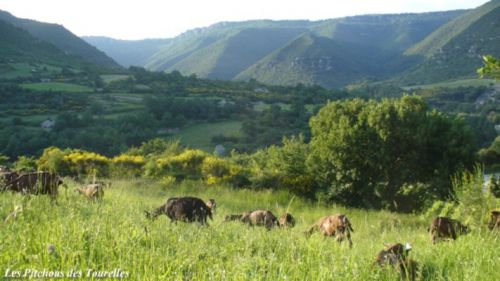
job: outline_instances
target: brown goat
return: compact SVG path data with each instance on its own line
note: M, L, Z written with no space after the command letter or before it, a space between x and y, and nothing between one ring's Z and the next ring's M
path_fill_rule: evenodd
M411 249L411 245L408 243L404 245L400 243L390 245L386 245L386 249L379 252L376 258L376 263L381 266L389 264L394 266L397 265L405 260L408 254Z
M431 225L429 228L429 232L433 243L436 244L439 238L451 238L454 240L456 240L458 234L467 234L469 231L468 226L463 225L460 221L445 217L437 217L432 220Z
M11 182L18 177L19 177L19 174L15 171L13 171L5 167L0 167L0 190L9 190L9 183Z
M54 173L39 171L40 172L35 172L23 174L20 175L16 178L10 181L6 185L7 189L28 194L49 194L54 200L58 193L58 186L63 183L59 176Z
M212 214L211 210L201 199L193 197L181 197L177 198L169 198L166 203L155 209L152 213L145 211L146 218L154 219L160 215L164 214L171 219L171 222L181 221L190 222L198 222L203 225L208 225L207 221L207 217L212 219Z
M415 280L417 268L418 266L416 262L407 258L408 254L412 247L408 242L404 245L400 243L390 245L386 245L386 249L379 252L379 254L377 255L375 263L382 267L389 265L399 270L402 278L405 279Z
M308 234L312 234L313 232L317 231L321 232L324 236L329 236L336 237L336 239L340 244L346 237L349 242L349 246L352 247L352 242L350 233L354 231L350 222L347 217L343 214L332 215L323 217L318 220L316 224L315 224L309 229Z
M279 226L282 227L294 227L295 225L295 220L293 216L289 213L287 213L281 217L278 222Z
M490 230L494 230L496 227L496 229L500 229L500 211L491 211L490 222L489 221L488 227Z
M84 187L79 187L75 190L87 198L87 199L92 200L99 200L103 198L104 194L103 186L100 184L90 184Z
M255 210L257 211L247 212L243 213L241 221L251 226L264 226L269 230L273 227L278 225L277 219L276 217L271 211L267 210Z

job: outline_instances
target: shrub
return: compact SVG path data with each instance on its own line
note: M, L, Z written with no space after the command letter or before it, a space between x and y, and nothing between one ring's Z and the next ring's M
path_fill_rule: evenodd
M14 169L18 171L27 172L35 171L37 167L36 160L34 157L22 156L20 156L14 164Z
M136 156L123 154L113 158L111 161L113 162L112 171L113 175L118 176L130 176L137 177L141 175L142 169L145 163L145 158L142 156Z
M70 168L71 175L94 175L100 177L104 177L109 175L109 168L110 160L104 156L93 152L88 152L80 150L74 150L69 153L63 157L63 160L67 162Z
M202 175L207 184L212 184L227 183L235 187L240 187L244 185L248 184L244 168L237 164L224 159L212 156L210 156L205 158L202 164L201 169Z
M159 178L165 176L172 176L176 178L176 180L191 179L201 179L201 164L208 155L205 151L190 149L188 149L177 155L156 158L148 161L145 166L145 175L149 177Z
M70 175L70 169L69 164L64 160L64 156L68 153L68 150L64 151L56 147L50 147L45 149L40 157L37 161L38 170L42 170L47 171L54 172L64 176Z

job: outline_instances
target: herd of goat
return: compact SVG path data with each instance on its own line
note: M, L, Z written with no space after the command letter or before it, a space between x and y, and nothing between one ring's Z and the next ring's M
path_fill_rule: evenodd
M207 219L213 219L212 216L216 209L216 202L213 198L205 202L199 198L191 197L175 197L167 199L167 202L150 212L144 211L147 218L154 219L161 215L165 215L173 222L181 221L188 222L197 222L203 225L208 225ZM58 186L64 183L56 173L42 172L19 173L0 167L0 189L31 194L49 194L54 200L57 195ZM270 210L254 210L237 214L225 215L224 222L239 221L250 226L263 226L269 230L275 227L289 228L295 226L295 219L290 213L286 213L278 219ZM382 266L389 265L399 269L402 275L414 280L415 274L416 262L406 257L412 246L408 243L405 244L398 243L389 245L377 255L375 264ZM334 237L339 243L347 239L352 248L351 232L354 232L353 226L345 214L336 214L322 217L306 231L306 235L318 232L327 237ZM448 239L457 239L458 235L467 234L470 230L459 221L446 217L437 217L432 220L429 230L432 242L436 244L439 240ZM101 200L104 195L104 188L112 185L101 182L94 182L77 188L76 191L91 200ZM500 230L500 211L492 211L488 226L489 230Z

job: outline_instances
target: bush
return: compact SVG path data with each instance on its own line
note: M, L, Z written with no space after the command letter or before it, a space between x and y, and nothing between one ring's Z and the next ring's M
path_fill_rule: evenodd
M142 156L135 156L123 154L113 158L111 161L113 163L112 168L112 174L116 176L123 177L131 176L136 177L140 176L142 172L142 169L145 163L145 158Z
M109 165L111 161L106 157L96 153L92 152L88 152L80 150L73 150L63 157L63 160L67 162L70 168L71 175L75 176L82 175L92 175L100 177L104 177L109 176Z
M151 159L146 163L144 172L146 177L160 178L166 176L173 176L178 181L185 179L199 179L202 177L201 172L201 164L208 155L205 151L191 149L187 149L177 155L169 156L161 156L157 158Z
M237 164L221 158L210 156L205 158L202 164L201 169L202 175L207 184L214 184L227 183L235 187L240 187L244 185L248 184L248 182L245 171L243 167Z
M102 177L105 177L109 175L109 168L110 160L104 156L96 153L79 150L74 150L68 149L62 150L56 147L51 147L44 150L43 154L41 156L37 161L38 169L57 173L63 176L73 176L90 175Z
M298 136L300 137L284 138L282 142L282 146L272 146L266 149L258 151L252 155L251 170L251 181L253 186L259 188L285 189L294 193L312 197L316 190L317 185L315 180L305 163L310 150L308 145L304 141L304 136Z
M31 172L36 170L37 166L36 160L34 157L20 156L14 164L14 169L18 171L25 172Z
M500 205L500 200L494 198L491 193L484 189L484 176L482 168L476 167L473 172L464 172L453 177L454 201L449 202L439 201L435 202L432 207L426 211L425 216L429 219L435 216L448 216L458 220L474 228L479 228L484 226L489 217L490 211L495 209Z
M70 169L68 163L64 160L64 156L68 153L68 150L64 151L56 147L50 147L45 149L40 157L37 161L38 170L48 171L57 173L64 176L70 175Z

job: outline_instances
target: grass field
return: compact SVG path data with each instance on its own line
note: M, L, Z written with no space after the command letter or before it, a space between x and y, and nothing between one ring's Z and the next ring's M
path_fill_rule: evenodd
M129 180L114 181L111 189L106 189L103 203L91 203L74 192L74 185L70 183L69 189L60 191L57 205L51 205L48 196L25 196L9 193L0 193L0 273L4 278L6 273L17 271L22 275L27 270L59 272L67 277L68 271L79 272L85 278L94 271L108 272L118 269L126 273L128 280L398 280L398 274L392 269L381 270L373 265L376 254L382 249L384 243L410 242L414 245L409 257L419 263L418 280L500 280L498 251L500 247L499 234L489 232L486 227L474 228L471 233L455 241L432 245L426 232L427 222L414 215L399 215L382 211L367 211L317 204L298 199L285 192L238 190L209 186L194 182L179 186L163 187L154 182ZM171 224L165 215L152 222L144 217L143 210L149 210L162 204L168 197L192 194L203 199L213 198L217 199L218 209L209 227L183 223ZM268 231L259 227L248 227L238 222L223 223L224 215L254 209L268 209L279 216L288 210L297 218L297 226L292 229L275 229ZM354 227L352 248L316 234L306 238L303 232L321 216L335 213L346 213ZM17 217L2 222L17 207Z
M36 91L43 91L64 92L75 92L79 93L84 92L93 92L93 89L88 87L69 83L51 82L47 83L34 83L24 84L20 85L24 88Z
M212 137L218 135L233 136L237 136L237 137L241 135L240 129L242 123L238 121L222 121L224 122L208 123L202 123L190 126L181 130L176 134L171 137L175 139L180 139L181 143L190 147L202 149L209 152L213 152L215 145L211 141Z
M102 75L100 76L103 80L105 83L109 83L115 81L122 80L127 78L131 76L130 75L120 74L105 74L107 75Z
M255 102L253 106L253 109L256 111L261 112L265 110L270 109L272 104L267 103L263 102ZM286 103L274 103L274 105L278 105L283 110L289 110L291 109L291 105ZM312 112L313 112L315 107L319 105L313 104L306 104L305 106L307 111Z
M6 69L0 68L0 78L5 79L22 78L26 77L30 77L33 75L33 71L35 71L39 74L48 74L60 72L62 68L46 64L28 63L8 63Z
M466 79L462 80L459 80L447 82L443 82L431 84L419 85L405 87L401 87L405 90L422 89L438 88L440 87L447 88L470 87L488 86L492 84L496 83L494 79Z

